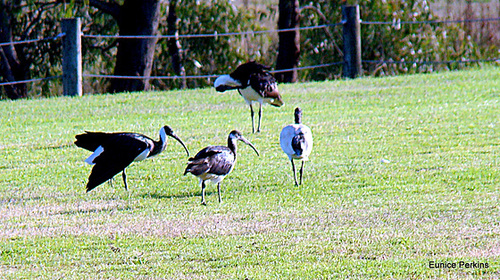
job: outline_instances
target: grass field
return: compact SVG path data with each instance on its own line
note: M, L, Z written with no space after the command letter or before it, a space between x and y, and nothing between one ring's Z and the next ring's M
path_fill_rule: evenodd
M212 89L57 98L0 102L0 279L191 279L265 279L388 278L411 279L434 278L475 278L498 279L500 275L499 146L500 140L500 68L489 67L484 69L421 75L284 85L280 86L286 105L280 108L264 107L263 132L251 135L250 111L236 92L221 94ZM125 191L119 175L112 186L106 183L85 194L85 186L91 167L82 162L90 153L73 145L74 135L85 131L131 131L143 133L157 139L160 127L169 124L184 141L193 155L206 145L225 144L228 133L237 127L260 150L260 158L246 145L239 145L239 158L235 169L222 183L223 204L218 204L216 186L208 184L206 206L201 205L197 177L182 175L188 158L181 146L170 138L166 151L155 158L134 164L127 169L129 191ZM292 123L295 105L304 110L304 122L313 130L315 146L305 170L304 185L294 187L290 163L279 147L279 132L284 125ZM430 261L460 265L459 261L487 265L481 268L429 268Z

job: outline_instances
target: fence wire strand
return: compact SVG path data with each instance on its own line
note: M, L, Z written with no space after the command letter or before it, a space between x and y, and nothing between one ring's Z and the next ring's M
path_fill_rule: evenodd
M183 38L214 38L230 36L257 35L261 34L287 32L299 30L308 30L321 29L343 25L346 22L342 21L337 23L285 29L264 30L220 33L216 32L203 34L165 35L139 35L133 36L111 35L102 35L82 34L82 37L88 38L137 39L169 39L174 38L178 39ZM439 20L417 21L361 21L360 23L366 25L388 25L411 24L441 24L462 23L483 22L500 21L500 17L498 18L468 19L454 20ZM403 61L381 60L363 60L362 63L375 64L440 64L463 63L494 62L500 62L500 58L492 58L490 59L480 59L447 61ZM122 76L95 74L83 74L83 77L94 78L136 79L204 79L215 78L219 76L215 74L203 75L181 76L176 75L172 76ZM10 42L6 42L0 43L0 47L54 40L64 37L65 33L60 33L53 37ZM278 73L333 66L342 64L345 62L333 62L333 63L276 70L270 71L272 73ZM1 86L13 85L32 82L62 78L62 75L49 77L31 79L22 81L6 82L0 83Z
M362 63L375 64L441 64L462 63L470 63L491 62L500 62L500 58L492 58L490 59L475 59L463 60L433 61L404 61L382 60L362 60Z
M21 44L36 43L45 41L56 40L61 38L65 36L65 33L60 33L56 35L56 36L38 39L23 40L23 41L8 42L0 43L0 47L17 45ZM2 82L1 81L0 86L6 86L19 84L28 83L47 80L56 79L62 78L62 75L57 75L59 76L54 76L39 78L25 80L9 82Z
M84 77L95 78L102 78L125 79L166 79L170 80L177 79L202 79L217 78L223 74L198 75L188 76L177 76L179 75L171 76L121 76L115 75L93 74L83 74ZM333 66L343 64L343 62L335 62L333 63L325 64L310 66L299 67L286 69L274 70L268 72L273 73L279 73L288 72L296 70L298 71L308 69L313 69Z
M56 40L66 35L63 33L61 33L57 35L56 36L38 39L34 39L19 41L10 42L6 42L0 43L0 47L6 46L23 44L34 43L45 41Z
M0 86L4 86L20 84L34 82L47 80L56 79L62 78L62 75L57 75L59 76L54 76L48 77L31 79L27 80L18 81L10 82L6 82L0 83Z
M128 39L165 39L178 38L176 39L185 38L203 38L233 36L251 35L255 35L269 33L275 33L288 32L298 30L309 30L320 29L342 25L342 23L336 23L332 24L329 24L310 26L294 28L282 29L269 30L247 31L239 32L217 33L219 32L201 34L167 35L100 35L82 34L82 37L91 38L97 38Z
M384 21L363 21L359 22L362 24L369 25L387 25L408 24L441 24L462 23L483 22L500 21L500 17L496 18L473 19L449 20L440 20L418 21L390 21L392 22Z

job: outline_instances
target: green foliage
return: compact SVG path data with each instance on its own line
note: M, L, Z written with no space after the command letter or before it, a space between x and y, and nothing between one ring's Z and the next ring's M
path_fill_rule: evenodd
M362 24L361 28L362 48L362 59L378 61L397 61L401 62L410 61L420 62L414 64L400 63L396 64L388 63L364 63L363 67L366 74L378 76L411 73L425 73L440 70L460 69L472 65L460 63L426 64L422 62L441 61L459 61L473 59L492 58L498 56L498 49L488 45L478 45L473 39L463 24L402 24L402 22L439 20L432 11L427 0L390 0L388 1L359 1L361 17L364 22L392 22L392 25L372 25ZM343 44L341 27L331 27L328 32L316 31L305 31L301 32L302 40L302 46L301 61L306 65L311 65L343 61L343 56L341 52ZM329 16L327 23L336 23L341 21L341 7L346 1L320 1L300 3L303 7L309 5ZM320 69L302 73L301 80L319 80L338 77L342 70L340 66L333 69ZM324 24L325 20L313 9L309 9L302 12L302 25Z
M438 20L426 0L397 0L375 1L348 1L349 5L359 2L362 21L394 22L392 25L361 25L363 60L413 61L420 62L414 64L364 63L365 74L377 76L411 73L426 73L438 70L457 69L472 65L460 63L426 64L421 62L440 61L453 61L498 57L498 47L489 42L478 44L470 28L461 24L399 24L403 21L415 21ZM179 42L183 52L183 64L187 76L228 73L239 64L249 60L255 60L271 66L275 64L278 40L277 34L260 34L211 38L181 38ZM232 1L221 0L205 1L187 0L177 5L178 34L197 34L237 32L270 29L276 29L278 14L276 1L255 1L256 5L236 4ZM66 1L65 2L18 1L23 4L14 6L12 11L16 16L15 40L53 37L60 33L59 25L60 19L68 15L82 17L83 34L118 34L117 24L111 16L88 6L88 1ZM322 29L301 31L301 47L300 66L306 66L343 61L342 26L335 26ZM38 43L15 46L29 63L32 77L61 76L61 38ZM84 73L99 74L113 74L117 41L113 39L98 39L82 38L83 49ZM339 23L341 19L341 6L347 2L343 0L320 0L316 1L301 1L301 26ZM174 76L166 39L160 39L157 44L152 76ZM299 80L304 81L334 79L341 77L342 65L299 71ZM60 95L62 91L60 79L29 84L31 97ZM107 79L84 78L84 93L106 92ZM168 89L182 87L182 80L152 80L153 89ZM158 34L168 34L166 17L169 5L163 3ZM189 88L210 86L212 79L199 80L194 79L186 81Z
M62 75L62 37L55 37L62 32L59 24L63 18L72 17L82 17L82 32L88 34L112 34L117 33L116 23L110 16L94 8L89 8L84 2L71 1L67 3L32 1L20 1L15 5L11 6L14 17L13 27L13 41L50 38L41 42L16 45L16 49L22 61L28 64L32 78L42 78ZM83 68L84 72L111 74L115 60L114 42L82 39L82 54L84 63ZM44 97L57 96L62 93L62 86L60 78L41 82L28 83L30 97ZM85 80L85 92L104 91L104 86L99 81L91 80Z
M226 73L238 65L249 60L256 60L266 63L272 61L262 53L261 46L267 44L261 36L246 35L244 36L232 36L189 38L179 40L183 53L184 58L182 62L188 75L217 74ZM238 8L229 1L223 0L205 1L187 0L177 6L178 34L206 34L253 31L263 29L256 15L248 10ZM158 43L153 74L163 76L174 75L165 39ZM153 83L160 89L179 87L182 81L157 81ZM188 80L188 87L201 87L211 85L210 79L206 80ZM160 21L159 34L168 34L166 12Z
M60 32L58 26L57 15L52 8L57 4L51 3L43 3L36 1L18 1L15 3L10 3L10 6L6 6L13 15L12 20L16 22L10 22L13 27L11 30L14 41L21 41L56 37ZM40 78L60 75L61 71L61 50L62 42L60 36L59 38L46 40L34 43L28 43L15 45L15 49L21 63L26 66L30 73L29 78ZM60 85L60 81L53 80L47 82L28 84L29 91L32 96L49 96L56 95L57 89ZM4 93L0 89L0 94Z

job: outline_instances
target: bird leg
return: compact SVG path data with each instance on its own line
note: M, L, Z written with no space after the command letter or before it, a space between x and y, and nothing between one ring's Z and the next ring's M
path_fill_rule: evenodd
M295 184L297 187L298 185L296 175L296 171L293 159L291 159L291 161L293 173Z
M113 178L112 178L108 180L109 183L111 188L113 188Z
M201 203L202 205L206 205L205 196L205 183L204 181L200 179L201 187L202 189L201 194L202 198L201 199Z
M259 116L258 125L257 132L260 132L261 123L262 109L262 103L259 103L259 113L258 111Z
M217 185L218 193L218 197L219 203L222 203L221 194L220 181Z
M252 133L255 133L254 124L254 111L251 103L249 104L251 113L252 125Z
M300 180L299 182L300 186L302 184L303 170L305 162L302 160L302 162L301 167L299 172L300 176Z
M125 168L122 172L122 177L124 182L124 186L127 191L128 191L128 188L126 180L126 177Z

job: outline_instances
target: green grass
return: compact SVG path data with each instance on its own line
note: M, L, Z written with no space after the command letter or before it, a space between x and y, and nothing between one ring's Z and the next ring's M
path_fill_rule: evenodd
M499 150L500 68L489 68L435 74L284 85L280 85L286 105L282 108L264 107L263 132L252 135L249 110L237 93L220 94L211 89L58 98L0 102L0 274L2 279L105 279L195 279L265 279L388 278L411 279L434 278L500 278ZM177 142L170 140L165 152L153 159L134 164L128 170L129 192L125 191L119 175L112 186L106 183L85 194L85 186L91 167L82 162L90 153L73 145L74 135L85 131L135 131L157 138L160 126L171 125L193 154L207 145L225 144L229 131L238 128L261 152L260 158L247 146L239 145L239 162L222 184L223 204L218 204L216 186L208 184L206 206L201 205L197 177L182 175L187 159L184 150ZM278 139L281 127L292 122L295 105L304 110L304 122L313 130L315 146L305 169L304 185L294 187L290 163L279 147ZM488 268L429 269L429 261L457 263L461 261L488 263Z

